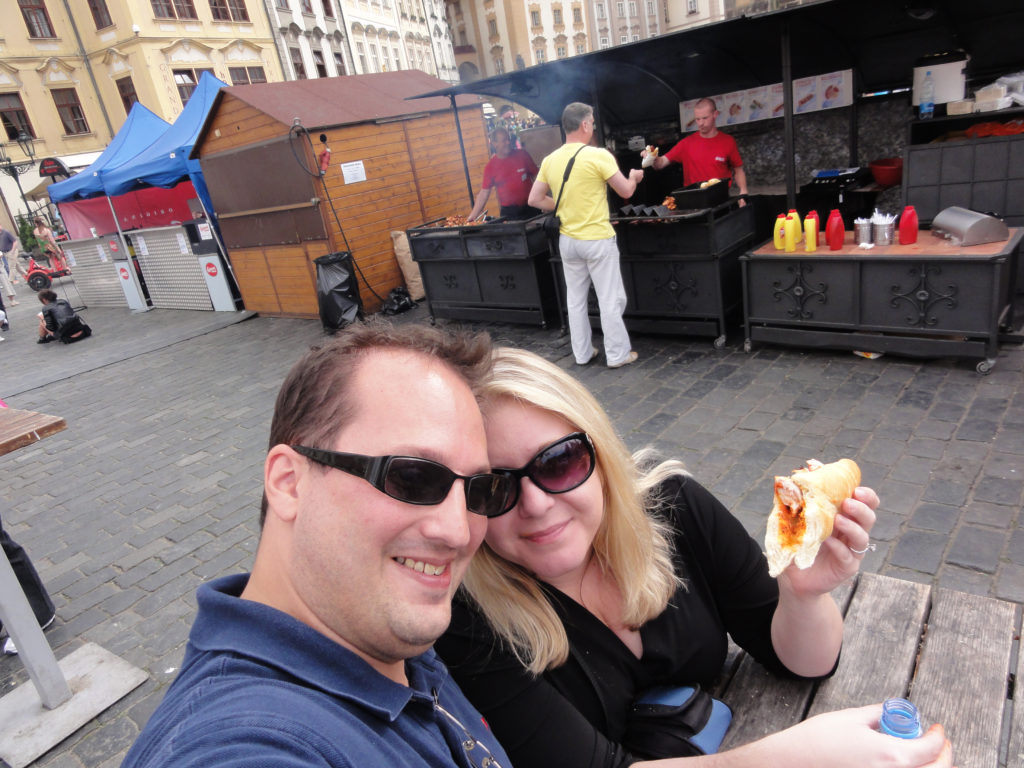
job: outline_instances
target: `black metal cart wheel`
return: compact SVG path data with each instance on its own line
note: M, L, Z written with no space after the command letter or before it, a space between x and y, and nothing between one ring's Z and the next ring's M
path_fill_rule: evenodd
M39 272L34 272L28 276L27 281L28 284L31 289L37 292L50 287L52 283L51 279L43 273Z

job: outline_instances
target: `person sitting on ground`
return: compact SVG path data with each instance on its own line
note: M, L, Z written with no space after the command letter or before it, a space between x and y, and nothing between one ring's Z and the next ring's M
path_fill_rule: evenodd
M726 660L728 635L766 667L780 674L814 679L830 675L838 662L844 620L830 592L859 571L880 499L871 488L859 487L842 503L832 531L810 569L789 568L773 579L759 545L740 522L677 461L654 462L647 451L632 457L603 408L583 385L556 365L526 350L499 348L482 402L490 466L514 479L513 494L501 515L489 517L484 543L473 557L453 609L451 626L434 646L460 687L485 718L516 766L535 768L632 768L701 766L814 768L949 767L950 743L937 731L909 741L877 733L881 704L826 713L752 743L707 758L673 738L684 724L643 718L633 703L654 686L711 686Z
M56 339L64 343L73 343L89 337L92 333L91 329L77 314L67 301L63 299L59 299L54 291L47 289L38 292L39 301L43 304L43 311L38 313L39 321L39 336L38 343L48 343Z

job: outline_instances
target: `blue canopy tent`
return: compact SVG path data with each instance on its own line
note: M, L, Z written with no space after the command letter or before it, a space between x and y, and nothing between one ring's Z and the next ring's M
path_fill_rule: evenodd
M186 179L190 179L211 221L215 224L212 205L199 162L188 158L218 91L227 84L205 71L183 110L174 123L146 148L121 164L101 169L99 176L104 192L110 197L148 186L169 188Z
M105 194L99 174L104 169L117 166L134 157L153 142L153 137L166 131L171 125L157 115L137 101L132 107L126 120L116 135L107 147L91 165L65 180L50 185L47 190L54 204L88 198Z

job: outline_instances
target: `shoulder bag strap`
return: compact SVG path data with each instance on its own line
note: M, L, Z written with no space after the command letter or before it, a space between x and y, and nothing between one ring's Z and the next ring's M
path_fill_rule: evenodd
M587 145L583 145L571 158L566 167L563 177L563 183L560 188L559 194L556 203L551 215L555 215L567 182L577 156Z

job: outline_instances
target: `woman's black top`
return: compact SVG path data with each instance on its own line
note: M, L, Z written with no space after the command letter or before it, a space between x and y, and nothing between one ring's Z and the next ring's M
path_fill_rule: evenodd
M681 475L666 482L660 491L667 502L661 512L676 529L674 542L677 573L685 579L686 587L678 590L665 611L640 629L644 653L639 660L607 626L579 604L554 588L546 588L547 596L565 625L572 652L567 663L534 679L495 637L483 617L461 592L454 603L452 625L434 646L471 702L481 711L517 768L611 768L639 761L618 743L623 735L627 710L638 694L655 685L712 684L722 668L727 654L727 635L765 666L787 674L772 646L769 626L778 601L778 583L767 574L767 563L757 542L714 496L693 479Z

